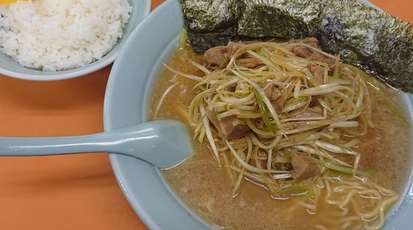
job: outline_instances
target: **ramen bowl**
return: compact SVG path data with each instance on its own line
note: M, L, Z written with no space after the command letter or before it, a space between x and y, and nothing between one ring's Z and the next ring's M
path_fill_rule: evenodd
M182 20L178 0L169 0L157 7L132 33L113 65L108 82L104 105L104 127L107 131L143 122L149 119L149 110L151 95L159 74L163 68L163 63L167 62L176 49L182 27ZM183 203L167 184L160 170L142 161L119 155L111 154L109 156L115 175L124 194L132 207L149 229L209 229L214 228L200 218ZM403 188L403 195L387 215L386 223L384 229L407 229L413 224L413 220L405 217L413 216L413 192L411 176L412 160L410 156L406 173ZM400 93L408 112L412 110L412 95ZM411 114L409 114L409 121L411 121Z
M38 81L50 81L68 79L83 76L98 70L112 64L124 44L131 33L142 20L149 14L151 6L151 0L128 0L129 4L133 7L129 20L125 26L122 37L117 42L108 53L98 60L80 67L66 70L55 71L41 70L25 67L3 52L0 52L0 74L11 77L20 79Z

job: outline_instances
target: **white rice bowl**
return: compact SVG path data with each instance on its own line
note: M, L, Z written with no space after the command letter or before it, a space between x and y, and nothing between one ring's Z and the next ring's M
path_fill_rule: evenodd
M20 1L14 4L5 4L0 7L0 12L3 16L0 22L0 37L1 51L10 56L24 66L44 70L65 70L80 67L100 59L109 52L123 34L123 30L130 16L132 9L127 0L38 0L34 1Z
M133 30L150 12L151 0L35 0L33 1L21 1L11 4L0 4L0 74L27 80L61 80L85 75L107 66L113 62L125 40Z

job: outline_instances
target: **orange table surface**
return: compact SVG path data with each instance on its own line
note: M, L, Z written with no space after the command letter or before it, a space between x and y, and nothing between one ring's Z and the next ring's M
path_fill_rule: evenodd
M113 173L106 153L86 154L42 157L0 157L0 229L7 230L29 229L34 230L76 229L99 230L136 230L147 229L143 223L129 205L117 183ZM80 135L101 132L103 128L103 102L105 89L111 66L82 77L68 80L47 82L34 82L15 79L0 75L0 136L55 136ZM413 8L412 0L370 0L375 4L390 13L409 21L413 22L413 16L410 12ZM158 6L163 0L152 0L152 8Z

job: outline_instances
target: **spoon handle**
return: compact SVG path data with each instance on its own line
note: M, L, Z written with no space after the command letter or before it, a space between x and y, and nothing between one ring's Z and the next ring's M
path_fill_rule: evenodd
M0 156L35 156L54 155L78 153L107 152L122 154L139 158L159 167L169 167L179 163L188 157L192 151L184 125L179 122L169 121L152 121L111 131L87 135L59 137L24 138L4 137L0 137Z
M150 134L151 130L139 130L141 131L133 134L135 135L131 137L131 133L118 132L114 131L87 135L72 136L52 137L0 137L0 156L22 156L55 155L91 152L111 152L116 150L116 152L123 152L122 148L124 143L132 138L139 139L141 135Z

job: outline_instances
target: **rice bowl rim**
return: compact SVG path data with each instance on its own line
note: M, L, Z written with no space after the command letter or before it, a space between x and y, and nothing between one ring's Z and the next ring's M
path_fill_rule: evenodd
M151 5L151 0L128 0L129 4L133 7L129 20L125 26L122 38L115 45L107 54L100 59L94 62L81 67L68 70L56 71L44 71L22 66L16 61L2 52L0 52L0 74L8 77L25 80L40 81L52 81L69 79L83 76L99 70L113 63L117 57L122 47L128 39L131 33L146 17L150 13Z

